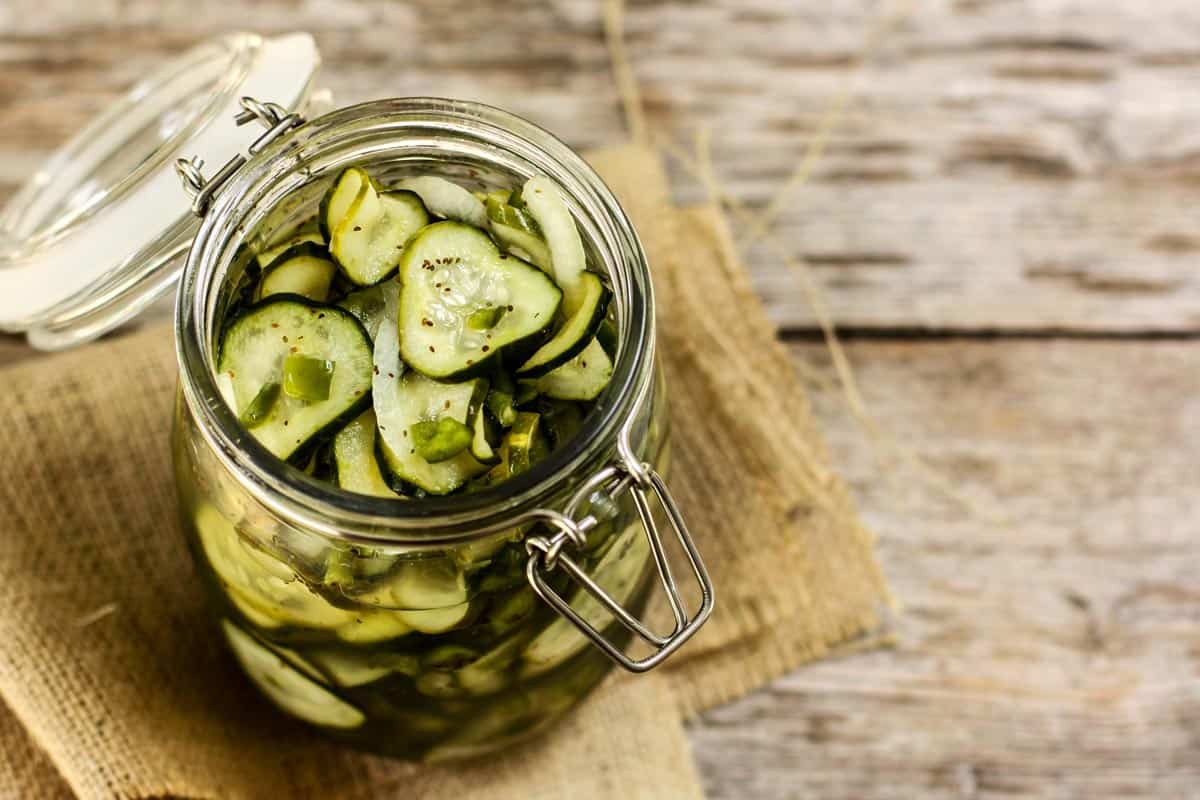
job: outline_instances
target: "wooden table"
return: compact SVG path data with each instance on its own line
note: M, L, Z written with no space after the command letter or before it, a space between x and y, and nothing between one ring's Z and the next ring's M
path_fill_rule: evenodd
M690 734L712 797L1200 797L1200 480L1200 5L1191 0L917 0L854 81L855 98L809 183L789 194L776 227L776 242L811 265L842 328L869 406L883 427L957 489L957 500L906 468L885 471L831 384L832 370L795 277L761 244L744 252L763 296L806 374L838 464L854 485L902 608L892 649L809 667L695 722ZM478 99L526 114L582 148L621 138L623 125L604 43L600 5L582 0L459 4L451 14L441 2L215 2L7 0L0 16L0 185L10 189L45 154L149 66L197 39L233 27L316 32L326 60L324 81L343 103L387 95L444 94ZM719 176L734 196L757 208L786 182L827 105L848 79L879 4L862 0L633 1L626 14L628 47L653 129L682 141L709 127ZM675 166L680 201L700 199L700 183ZM4 340L0 359L29 355L17 340Z

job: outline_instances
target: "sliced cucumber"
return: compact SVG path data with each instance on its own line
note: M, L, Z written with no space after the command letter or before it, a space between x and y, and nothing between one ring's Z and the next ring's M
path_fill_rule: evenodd
M493 633L500 635L506 633L531 616L537 607L538 599L532 588L527 585L517 589L503 599L495 601L488 614L488 623Z
M313 244L323 249L327 242L318 230L304 231L297 230L277 244L268 247L256 255L257 264L261 269L265 269L275 261L284 253L290 249L303 244Z
M650 552L648 540L639 521L629 526L588 573L616 602L624 606L633 596L640 584ZM589 641L566 617L558 616L531 641L522 654L524 662L521 672L524 677L538 675L563 663L583 649ZM574 610L591 626L602 631L613 621L612 615L584 587L578 587L568 602Z
M398 616L414 629L427 634L437 634L446 632L459 626L468 617L471 605L468 601L460 604L443 608L405 610L396 612Z
M447 494L484 470L485 466L475 459L467 447L451 457L431 463L420 454L413 430L415 425L433 420L449 419L465 425L471 422L471 413L486 386L486 381L476 380L453 384L438 383L410 370L397 380L377 381L382 387L382 395L377 394L375 400L384 470L394 482L411 484L431 494Z
M214 507L205 502L195 511L194 522L204 554L210 566L227 590L230 599L257 627L268 628L293 625L317 628L337 628L353 620L353 613L333 606L309 589L285 563L245 541L233 525Z
M316 665L339 686L350 688L371 683L393 673L399 673L411 676L418 674L419 660L416 656L404 653L377 652L348 654L335 651L321 651L310 656Z
M359 167L350 167L340 173L320 201L318 216L319 230L325 241L331 241L332 234L347 215L358 197L362 186L371 184L371 177Z
M307 722L321 726L345 729L361 726L366 718L362 712L300 672L280 656L228 621L222 621L222 627L234 655L250 679L269 699L283 710Z
M402 562L395 575L385 583L357 597L360 602L390 610L435 610L453 607L466 603L468 599L468 591L464 574L451 559L443 557L408 559Z
M446 557L406 560L392 579L366 593L357 596L358 601L386 609L399 620L413 629L430 634L442 633L457 626L467 618L471 606L464 574L454 562Z
M473 427L473 435L470 446L470 451L473 457L482 464L495 464L499 459L492 444L497 438L496 430L498 426L491 414L485 407L476 412Z
M488 217L488 228L503 250L536 265L544 271L553 275L553 266L549 248L541 234L540 229L528 214L507 204L507 192L503 198L489 197L486 202Z
M553 181L543 176L536 176L526 182L520 196L525 206L541 228L550 252L555 280L564 293L563 309L570 317L583 301L583 288L579 280L586 267L586 255L579 232L562 195Z
M348 294L337 302L338 306L348 311L356 317L364 327L373 341L375 340L386 309L387 301L385 291L390 286L391 290L398 292L398 283L391 282L356 290Z
M520 377L536 377L545 374L569 361L584 350L593 339L605 317L611 296L611 292L595 272L586 271L580 275L580 297L572 314L549 341L544 344L516 371Z
M374 410L368 409L335 436L332 449L339 487L351 492L380 497L399 497L389 486L383 477L375 455L376 421Z
M503 689L511 683L513 677L509 669L521 654L521 648L529 637L523 633L517 633L504 640L476 659L458 669L455 674L458 685L473 695L483 695L495 693Z
M402 286L398 319L402 358L411 367L432 378L448 380L488 371L493 360L503 351L540 336L552 322L561 302L562 293L544 273L519 259L503 255L483 231L455 222L441 222L425 227L405 248L400 267ZM483 309L504 309L493 327L480 330L467 325L473 314Z
M559 400L586 401L595 400L607 385L612 376L613 366L611 359L596 339L592 339L578 356L532 382L540 394Z
M258 299L280 294L295 294L317 302L323 302L327 299L336 268L323 245L311 242L306 242L289 248L281 253L265 269L258 288Z
M377 611L357 614L354 618L336 629L335 634L343 641L354 644L371 644L394 639L407 635L414 629L407 623L394 611Z
M333 367L327 400L310 402L281 393L266 418L253 427L252 435L277 457L306 463L310 448L360 414L370 401L372 373L372 345L360 323L350 313L335 307L317 305L294 295L276 295L248 309L228 327L221 344L218 372L230 375L239 413L270 383L282 383L284 361L292 355L331 362Z
M445 219L461 221L479 228L486 228L488 220L483 203L469 191L454 183L436 176L419 176L402 180L397 184L397 188L416 193L430 212Z
M381 465L393 484L411 484L424 491L436 494L448 494L485 468L466 451L452 459L432 465L417 454L412 442L411 426L415 423L453 411L466 423L480 383L471 382L469 392L461 387L448 389L413 372L403 373L396 327L398 289L390 281L383 289L386 307L376 339L374 351L375 371L373 382L373 398L378 430L378 449L381 455ZM452 408L444 407L448 399Z
M429 216L419 198L411 192L391 192L379 194L371 182L360 182L358 193L345 216L337 223L330 240L329 251L348 279L356 285L367 286L376 284L389 275L398 265L406 241L429 221Z

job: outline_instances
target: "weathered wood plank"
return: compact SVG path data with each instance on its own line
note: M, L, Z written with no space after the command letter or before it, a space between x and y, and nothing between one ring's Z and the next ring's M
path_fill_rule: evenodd
M868 401L882 424L978 505L976 515L900 473L898 497L891 493L861 432L851 423L835 391L814 385L814 404L837 463L854 486L866 517L880 536L880 555L895 593L906 605L894 624L900 641L894 649L804 668L754 696L708 713L692 730L695 751L713 798L1033 797L1195 797L1200 783L1200 652L1198 575L1200 500L1194 477L1200 444L1200 349L1188 343L1012 342L854 343L849 349ZM795 345L799 362L832 378L822 344Z
M856 327L963 329L1197 330L1200 326L1200 284L1194 265L1200 249L1195 209L1200 200L1200 7L1192 0L1115 0L1103 4L1047 0L920 0L856 82L858 96L809 185L793 194L778 225L786 250L807 257L820 270L838 321ZM624 128L604 46L599 0L460 4L451 14L433 0L398 3L369 0L214 2L11 0L0 10L0 191L26 176L34 163L133 79L189 43L236 26L270 32L308 28L317 35L326 60L322 79L344 104L381 96L430 93L470 97L516 110L584 148L619 138ZM626 14L629 48L653 127L683 141L702 126L712 127L717 168L732 194L759 206L784 184L826 105L844 83L870 23L886 4L877 0L824 3L780 0L706 0L702 2L631 2ZM814 318L779 258L754 250L749 261L774 318L785 327L811 327ZM700 185L676 167L680 198L696 199Z

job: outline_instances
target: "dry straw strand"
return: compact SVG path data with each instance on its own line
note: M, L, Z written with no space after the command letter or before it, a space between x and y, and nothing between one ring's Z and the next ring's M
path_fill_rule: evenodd
M605 0L604 11L604 26L606 41L616 86L622 105L628 133L634 142L641 143L648 141L644 107L641 99L640 88L625 49L624 32L624 0Z
M856 95L856 88L864 67L878 51L887 37L910 15L912 0L897 0L889 12L876 16L869 29L863 47L852 61L851 72L836 95L823 111L812 138L797 167L747 229L743 238L744 245L748 247L766 235L793 192L808 181L817 163L823 155L829 140L843 118L852 100Z

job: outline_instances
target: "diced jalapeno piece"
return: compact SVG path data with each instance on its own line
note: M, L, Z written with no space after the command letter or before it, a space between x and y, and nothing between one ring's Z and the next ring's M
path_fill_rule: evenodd
M328 399L335 365L332 361L291 354L283 362L283 390L290 396L308 402L322 402Z
M516 207L510 204L502 202L493 197L489 197L486 202L486 208L489 219L493 221L525 232L540 237L541 232L536 220L521 207Z
M267 419L279 397L281 386L277 381L264 384L241 414L241 421L248 428L252 428L260 424Z
M487 408L501 425L506 428L511 427L515 420L517 412L514 406L514 400L515 386L509 374L502 369L494 371L486 400Z
M412 425L410 430L416 452L428 462L435 463L447 460L459 454L469 446L473 435L472 431L463 423L450 417L444 417L437 420L423 420Z
M468 316L466 323L467 327L473 330L487 330L493 328L499 321L503 315L505 309L501 307L480 308Z

